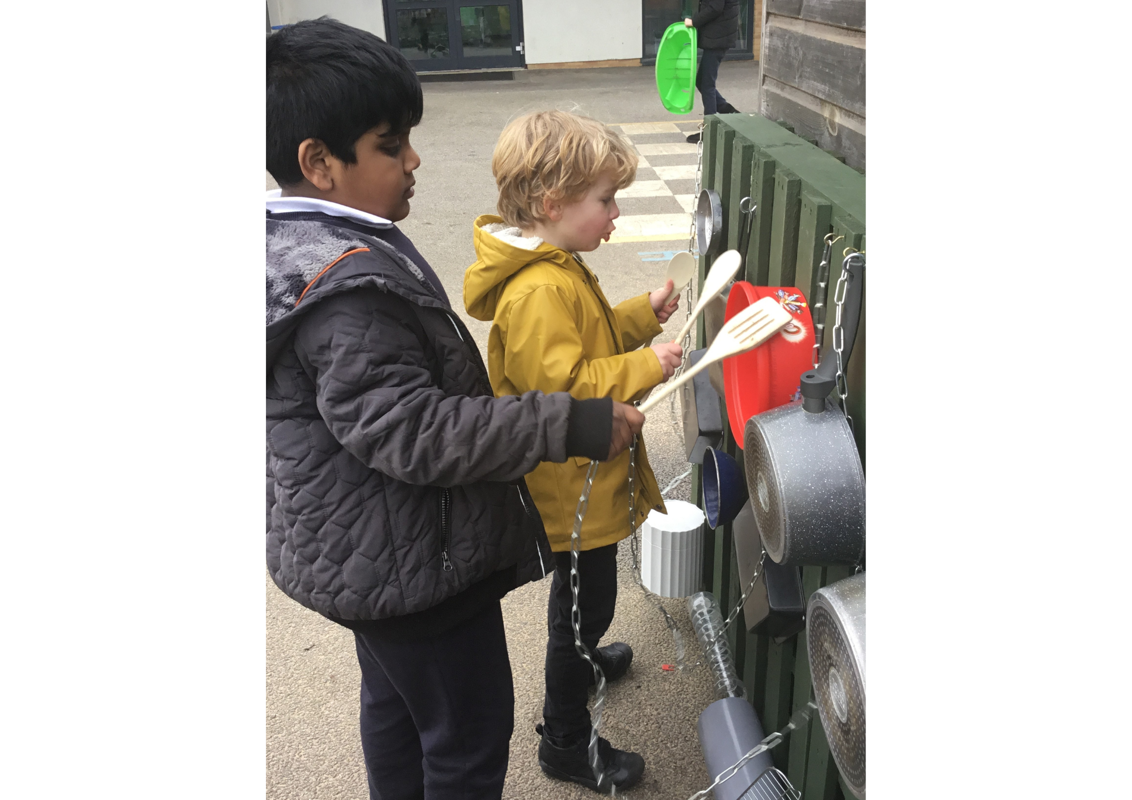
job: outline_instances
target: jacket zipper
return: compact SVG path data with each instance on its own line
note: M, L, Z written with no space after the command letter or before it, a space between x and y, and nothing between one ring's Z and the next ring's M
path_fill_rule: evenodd
M449 490L445 487L441 491L440 513L441 517L441 554L444 572L451 572L454 568L450 560L448 551L451 521L450 516L451 499Z
M544 555L537 537L535 537L536 550L538 554L543 577L546 577L549 573ZM515 484L515 486L525 513L529 516L533 516L524 496L523 486L519 484Z

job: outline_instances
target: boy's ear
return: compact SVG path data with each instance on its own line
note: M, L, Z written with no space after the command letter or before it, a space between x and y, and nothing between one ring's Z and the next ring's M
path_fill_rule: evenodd
M326 145L318 139L309 138L300 143L298 150L298 162L305 179L321 191L331 191L334 187L334 171L332 161L333 157Z
M556 223L560 221L562 217L562 207L560 203L552 200L547 196L544 195L542 199L543 212L549 220Z

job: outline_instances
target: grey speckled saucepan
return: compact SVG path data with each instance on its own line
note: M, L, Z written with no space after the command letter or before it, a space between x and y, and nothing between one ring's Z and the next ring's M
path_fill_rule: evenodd
M776 563L791 566L857 564L863 559L865 548L865 478L853 435L842 411L828 399L834 387L837 367L835 352L831 346L824 355L820 367L801 375L801 399L749 418L744 433L745 473L752 505L766 552ZM843 307L843 364L847 364L858 327L864 279L864 259L855 253L847 259L848 282Z

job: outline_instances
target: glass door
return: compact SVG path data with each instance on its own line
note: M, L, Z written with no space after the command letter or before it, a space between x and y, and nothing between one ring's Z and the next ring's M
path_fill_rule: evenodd
M418 72L516 67L523 67L521 47L520 0L497 0L493 2L477 2L466 0L386 0L386 12L389 41L397 46Z

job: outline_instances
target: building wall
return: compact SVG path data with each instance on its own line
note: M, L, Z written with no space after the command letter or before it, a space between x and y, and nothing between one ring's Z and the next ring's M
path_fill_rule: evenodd
M385 29L382 0L267 0L268 12L272 26L283 25L327 15L352 26L369 31L384 39Z
M866 163L865 142L866 138L865 67L866 63L865 0L765 0L760 59L760 113L768 118L787 122L798 135L844 157L847 164L863 171Z
M530 65L571 62L639 59L642 54L642 9L640 0L523 0L523 13L526 62Z

